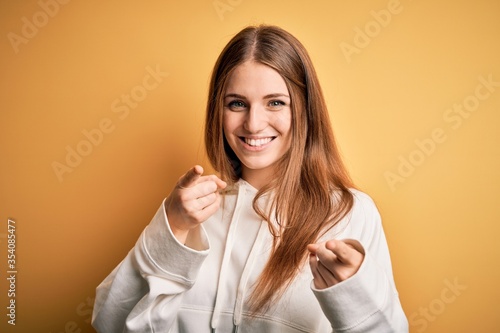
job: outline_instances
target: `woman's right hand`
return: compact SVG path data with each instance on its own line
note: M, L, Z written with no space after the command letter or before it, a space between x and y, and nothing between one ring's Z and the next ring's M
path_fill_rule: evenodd
M181 177L172 191L165 201L165 207L167 216L172 232L179 242L185 244L190 230L197 227L215 213L219 209L221 198L219 191L225 188L227 184L215 175L202 176L204 170L201 166L196 165Z

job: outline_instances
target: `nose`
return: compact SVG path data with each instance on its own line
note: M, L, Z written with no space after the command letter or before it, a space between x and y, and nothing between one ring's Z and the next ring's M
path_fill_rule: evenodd
M250 133L258 133L266 128L268 124L268 118L267 120L266 110L258 106L251 106L249 110L246 115L244 125L243 127Z

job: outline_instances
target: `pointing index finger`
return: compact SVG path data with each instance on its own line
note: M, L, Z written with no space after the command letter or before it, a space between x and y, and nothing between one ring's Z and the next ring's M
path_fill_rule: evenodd
M177 186L180 188L186 188L194 186L196 182L200 177L203 173L203 171L204 171L202 167L198 165L196 165L188 171L184 176L182 176L178 182Z

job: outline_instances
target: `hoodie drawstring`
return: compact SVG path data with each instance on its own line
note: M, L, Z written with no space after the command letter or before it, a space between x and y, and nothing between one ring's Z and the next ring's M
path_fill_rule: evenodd
M239 219L242 204L241 203L245 196L242 192L244 192L244 188L240 184L238 191L238 196L234 213L230 224L225 246L224 254L222 262L216 294L216 298L214 310L211 322L212 332L214 332L218 325L223 304L222 305L223 301L226 291L224 284L226 283L227 277L226 277L232 250L233 248L233 241Z
M263 254L263 250L262 244L265 237L264 236L268 231L267 222L262 220L256 239L253 245L245 266L240 281L237 292L233 318L234 324L236 328L240 325L242 319L243 309L244 302L246 294L248 281L254 265L258 256Z

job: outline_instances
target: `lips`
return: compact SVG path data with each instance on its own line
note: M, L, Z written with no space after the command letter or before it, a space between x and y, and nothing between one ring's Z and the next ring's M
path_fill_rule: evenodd
M240 139L248 145L252 147L260 147L265 145L272 141L275 137L256 138L257 139L253 138L240 137Z

